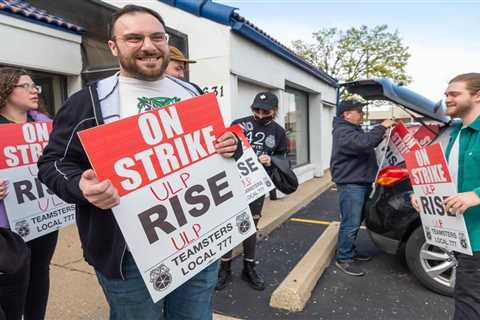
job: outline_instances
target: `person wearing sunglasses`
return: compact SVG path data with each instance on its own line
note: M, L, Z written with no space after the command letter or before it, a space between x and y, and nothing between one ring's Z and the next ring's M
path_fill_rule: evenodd
M29 257L24 265L15 273L5 273L0 276L0 306L8 319L21 319L22 315L25 320L36 319L44 319L49 291L49 267L57 242L58 230L27 242ZM34 83L29 73L23 70L8 67L0 68L0 124L23 123L37 121L49 121L48 117L39 112L39 94L42 88ZM8 194L8 182L0 179L0 228L9 228L4 206L2 201ZM5 254L3 250L0 255Z
M239 124L243 130L258 158L265 168L267 173L271 174L271 155L286 157L287 151L287 140L286 131L277 123L274 120L278 113L278 98L272 92L260 92L255 97L251 107L252 115L232 121L232 125ZM256 234L254 234L243 241L243 252L244 256L242 278L252 288L260 291L265 289L265 282L263 278L255 269L255 260ZM223 290L232 279L231 263L232 259L232 253L231 251L224 255L221 259L220 269L217 283L216 290ZM256 227L260 219L265 197L264 196L252 202L249 206Z

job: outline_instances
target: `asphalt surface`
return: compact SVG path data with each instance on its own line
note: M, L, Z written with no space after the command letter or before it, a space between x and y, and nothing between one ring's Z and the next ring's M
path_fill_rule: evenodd
M275 319L323 319L327 320L353 319L357 320L370 319L400 320L409 319L428 319L445 320L450 319L453 312L453 300L430 291L421 286L409 272L405 264L400 257L385 254L376 249L365 230L360 231L357 245L358 251L374 256L373 261L361 263L367 274L363 277L352 277L339 272L332 262L318 282L303 312L291 313L269 307L270 298L273 292L318 238L325 229L326 225L288 221L275 231L265 240L258 244L257 249L258 271L263 274L268 285L266 290L260 292L252 289L241 279L242 261L239 257L233 263L233 282L225 289L215 294L214 309L218 313L242 319L260 319L264 320ZM325 221L338 220L337 195L334 189L324 193L294 215L293 218L298 218Z

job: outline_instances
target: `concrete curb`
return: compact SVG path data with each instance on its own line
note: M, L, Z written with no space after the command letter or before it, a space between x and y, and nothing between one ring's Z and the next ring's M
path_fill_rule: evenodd
M311 295L313 289L334 255L339 228L339 222L332 222L326 229L306 254L273 293L270 302L270 307L284 309L293 312L298 312L303 310Z

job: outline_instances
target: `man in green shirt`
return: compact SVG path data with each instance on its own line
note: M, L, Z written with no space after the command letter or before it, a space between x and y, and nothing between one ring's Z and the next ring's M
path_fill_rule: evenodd
M456 283L454 292L455 304L455 311L453 320L480 320L480 73L467 73L455 77L450 81L445 93L446 99L447 114L452 118L458 118L462 121L454 124L446 150L446 157L452 177L457 186L458 193L448 197L445 201L446 209L457 214L463 214L468 232L473 254L472 256L457 253ZM419 208L416 198L412 196L412 204L419 212Z
M457 214L463 214L467 228L473 252L473 256L462 254L457 254L458 265L456 269L456 281L454 294L455 306L454 320L480 320L480 73L469 73L457 76L451 80L445 93L446 99L447 114L453 118L460 118L462 122L455 125L451 132L450 139L446 149L446 155L453 178L457 185L458 193L447 198L445 202L447 210L451 210Z

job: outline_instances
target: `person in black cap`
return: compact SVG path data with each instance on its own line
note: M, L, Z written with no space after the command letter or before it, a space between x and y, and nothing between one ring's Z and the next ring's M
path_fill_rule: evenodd
M271 174L271 155L286 157L287 151L287 139L285 130L277 123L274 120L278 112L278 99L272 92L261 92L256 95L251 106L252 115L232 121L232 125L239 124L248 139L250 144L268 173ZM260 290L265 290L265 283L261 276L255 271L255 258L256 234L254 234L243 242L244 259L244 266L242 274L242 279L248 283L253 289ZM216 289L220 290L224 289L231 280L232 276L231 267L232 253L231 251L224 255L221 259L220 269ZM260 218L265 196L264 196L250 203L250 208L256 227Z
M367 133L361 129L364 114L362 110L364 104L354 101L344 101L337 107L337 115L333 121L333 132L332 151L330 165L332 179L336 184L339 197L340 219L341 219L337 245L336 260L336 265L341 271L353 276L363 276L364 272L354 263L358 261L369 261L371 257L359 254L356 250L355 243L360 225L363 219L363 210L364 204L371 190L371 185L374 181L378 168L374 149L382 140L387 129L395 125L393 120L387 119Z

